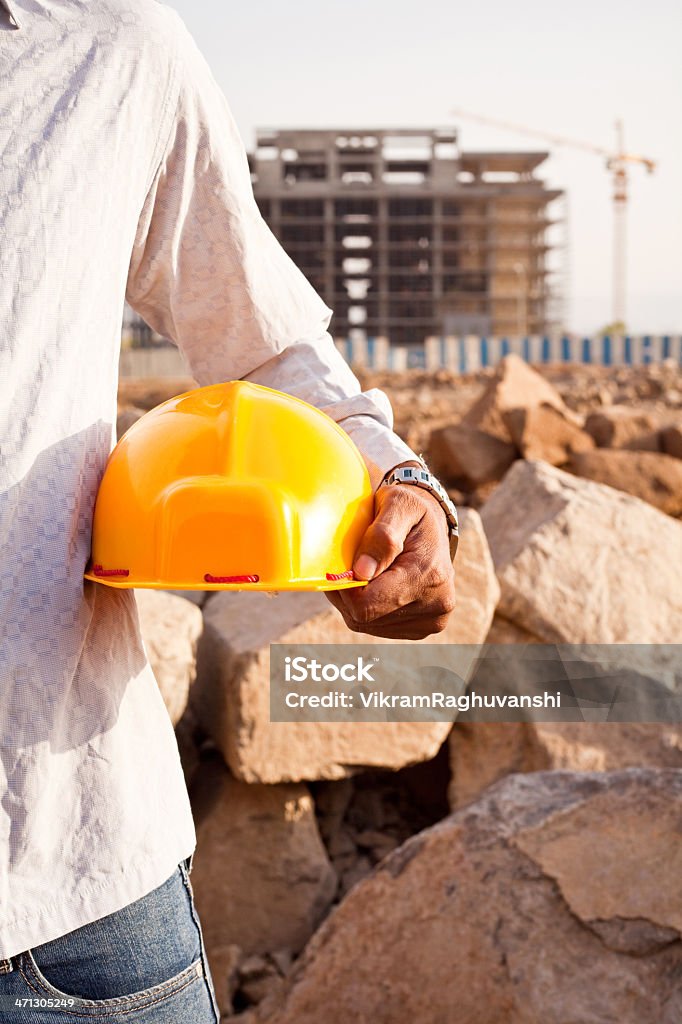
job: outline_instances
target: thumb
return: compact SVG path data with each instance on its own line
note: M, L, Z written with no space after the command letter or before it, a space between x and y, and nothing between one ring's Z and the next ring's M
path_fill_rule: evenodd
M406 538L412 529L423 517L424 511L420 502L409 492L411 488L385 487L378 490L375 496L375 518L364 534L356 553L352 569L357 579L371 580L389 567L402 552Z

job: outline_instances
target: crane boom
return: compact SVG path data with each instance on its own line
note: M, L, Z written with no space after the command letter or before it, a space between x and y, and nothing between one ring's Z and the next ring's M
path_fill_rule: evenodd
M491 126L542 139L557 145L569 145L607 157L611 155L608 150L593 144L571 139L552 133L538 130L501 119L473 113L455 107L451 112L455 116L461 117Z

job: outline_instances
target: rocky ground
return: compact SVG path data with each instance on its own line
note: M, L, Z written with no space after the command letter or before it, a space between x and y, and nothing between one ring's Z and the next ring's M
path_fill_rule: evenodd
M587 722L289 724L269 722L267 689L270 642L382 642L349 633L323 596L316 594L178 594L139 591L142 630L176 732L197 822L198 846L192 878L224 1020L240 1024L530 1024L680 1024L682 1013L682 725ZM367 375L362 384L389 391L399 432L431 462L463 509L458 571L458 607L447 630L427 643L682 643L682 374L672 365L625 368L558 366L534 370L510 356L495 370L459 378L446 374ZM191 380L121 382L119 432L157 403L194 385ZM662 668L660 685L674 685Z

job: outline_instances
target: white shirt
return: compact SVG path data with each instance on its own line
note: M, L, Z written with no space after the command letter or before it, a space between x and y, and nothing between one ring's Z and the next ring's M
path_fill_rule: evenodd
M200 385L243 377L307 398L339 421L382 472L414 455L392 432L390 406L379 391L362 392L326 331L332 314L271 234L253 199L245 150L225 99L177 14L153 0L0 0L0 597L0 958L7 958L121 908L160 885L195 847L195 834L175 739L140 637L134 594L83 581L95 495L114 437L120 329L125 298L155 329L176 341Z

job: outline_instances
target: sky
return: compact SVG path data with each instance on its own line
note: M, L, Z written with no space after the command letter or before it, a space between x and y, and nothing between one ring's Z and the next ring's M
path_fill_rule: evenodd
M628 237L627 327L631 333L682 333L682 4L677 0L577 0L559 5L532 0L457 3L434 0L301 0L292 3L258 0L237 4L216 0L166 0L183 17L227 97L246 146L252 149L257 127L458 127L461 149L551 149L552 156L538 171L549 186L568 190L566 327L590 333L611 322L612 242L611 179L600 156L491 127L452 114L454 107L609 148L615 145L614 121L624 119L627 149L657 160L657 169L651 176L637 164L631 168Z

